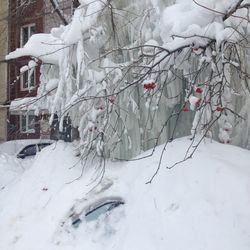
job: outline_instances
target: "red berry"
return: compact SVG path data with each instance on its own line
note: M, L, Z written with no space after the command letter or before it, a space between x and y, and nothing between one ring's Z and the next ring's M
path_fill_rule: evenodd
M152 83L145 83L143 86L144 88L148 90L153 89L157 86L156 85L155 82L150 82Z
M223 107L218 106L217 108L216 106L216 111L222 112L224 109Z
M156 85L155 82L152 82L150 86L152 90L153 89L157 86Z
M202 93L203 91L203 89L199 87L198 86L195 90L196 93Z
M201 103L202 99L200 98L199 98L196 103L196 106L199 107Z
M112 104L114 103L115 99L114 97L110 97L109 99L108 97L108 102Z
M185 107L181 110L184 112L188 112L190 110L186 107Z

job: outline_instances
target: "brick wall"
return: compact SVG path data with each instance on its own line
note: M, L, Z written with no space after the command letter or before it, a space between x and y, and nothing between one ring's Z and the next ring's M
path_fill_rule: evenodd
M10 0L9 30L9 50L14 51L15 49L20 47L20 41L21 27L27 25L31 24L35 26L35 33L42 33L44 30L44 5L43 0L37 0L31 1L30 5L16 6L17 0ZM36 96L37 92L37 88L39 85L39 68L37 68L36 73L36 87L30 91L25 91L21 90L20 75L20 68L28 63L30 59L29 57L22 57L9 62L8 73L9 71L9 100L11 101L17 98L21 98L33 96ZM8 128L8 140L17 139L23 139L40 138L39 125L36 126L36 133L29 133L25 134L20 132L20 116L16 115L8 114L9 121Z
M54 12L50 2L50 0L31 0L31 4L22 6L22 7L16 5L17 0L10 0L9 30L9 38L10 42L9 46L9 50L13 51L20 46L20 37L21 27L26 25L33 24L35 25L35 33L43 33L41 32L49 33L52 27L57 27L63 23L59 16ZM37 92L37 88L39 85L39 69L36 70L36 80L37 86L31 91L23 91L21 88L20 79L17 78L20 74L20 68L25 65L31 59L28 57L23 57L9 62L8 73L9 101L13 100L17 98L21 98L33 96L36 96ZM39 138L40 136L39 118L37 118L37 124L35 128L36 133L20 133L20 116L18 115L8 114L9 123L8 124L8 139L10 140L14 139L35 138ZM60 8L63 12L64 18L68 21L70 21L72 10L72 3L74 2L75 8L78 4L78 0L59 0Z
M12 13L10 20L10 51L14 51L15 49L20 47L20 37L21 27L25 25L31 24L35 24L35 33L40 33L44 31L43 22L43 0L36 0L35 2L21 8L16 6L16 0L11 0L11 7ZM20 90L20 80L16 80L20 73L20 68L28 62L31 58L25 57L10 61L9 72L10 94L10 100L17 98L22 98L26 96L36 96L36 88L33 92L23 91ZM36 78L36 82L39 83L39 70L37 70Z
M8 18L7 20L8 12L8 1L6 0L1 0L0 3L0 56L0 105L3 105L7 100L7 63L3 62L8 51ZM6 118L7 113L7 109L1 106L0 109L0 142L6 140L7 136L6 124L7 116Z

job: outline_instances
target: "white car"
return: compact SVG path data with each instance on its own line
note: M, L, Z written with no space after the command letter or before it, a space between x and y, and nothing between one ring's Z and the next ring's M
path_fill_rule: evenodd
M30 157L36 155L36 153L41 151L44 147L48 146L55 142L56 141L44 139L26 139L24 140L14 140L5 142L0 144L0 154L5 153L5 154L12 155L18 158L25 159L23 158Z

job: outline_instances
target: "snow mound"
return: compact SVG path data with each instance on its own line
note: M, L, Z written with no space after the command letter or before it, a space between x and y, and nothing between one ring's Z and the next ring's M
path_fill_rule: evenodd
M162 250L169 249L173 250L200 249L214 250L219 249L236 250L250 250L250 244L250 165L250 152L233 146L208 141L201 144L193 158L170 169L165 169L183 158L190 142L187 138L181 138L169 144L164 154L160 170L151 184L145 184L152 177L158 165L163 146L158 147L152 157L125 163L115 162L107 162L104 176L101 183L97 187L96 170L93 162L87 166L83 166L80 159L73 156L74 146L59 141L56 145L49 146L37 155L34 165L25 171L22 175L0 192L0 218L1 222L0 233L1 237L0 249L9 250L52 250L56 249L69 250L129 249ZM114 209L108 214L100 216L97 220L89 222L84 221L76 228L72 227L70 215L75 208L83 208L105 197L119 197L123 199L125 204ZM141 155L141 157L148 155L149 151Z

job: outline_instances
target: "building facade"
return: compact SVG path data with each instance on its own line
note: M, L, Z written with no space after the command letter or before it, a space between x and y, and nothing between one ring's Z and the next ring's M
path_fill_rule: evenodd
M6 106L8 99L8 93L7 74L7 64L5 60L5 55L7 54L8 50L8 0L1 0L0 3L0 142L5 141L7 138L7 106Z
M9 50L13 52L16 48L23 47L31 35L43 32L44 28L43 21L43 0L31 1L27 3L23 1L10 0L9 23ZM9 62L8 72L9 76L9 100L10 102L19 98L28 98L36 96L39 83L39 71L37 67L28 69L27 71L22 70L25 65L28 65L32 58L24 57ZM15 112L9 112L8 117L8 125L7 138L8 140L15 139L24 139L39 138L39 134L40 126L39 128L38 117L34 116L34 111L29 111L16 107Z
M7 113L7 134L6 138L9 140L20 139L47 138L51 137L51 129L48 123L49 114L44 111L41 113L35 113L35 110L27 109L19 103L32 101L37 94L37 90L39 86L39 81L40 75L39 64L40 62L33 58L27 57L23 57L8 62L8 97L9 103L13 103L18 104ZM78 1L72 1L64 0L58 1L60 6L60 13L54 8L50 0L32 0L28 1L22 0L9 0L9 38L9 52L13 51L25 45L29 38L31 36L36 33L50 32L50 29L61 24L66 24L67 20L71 16L72 6Z

